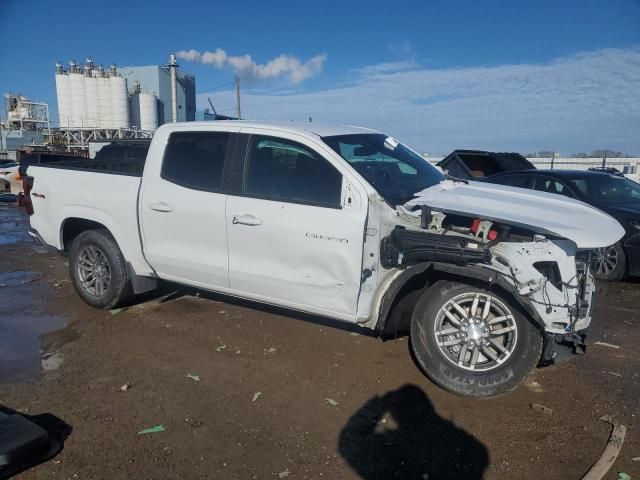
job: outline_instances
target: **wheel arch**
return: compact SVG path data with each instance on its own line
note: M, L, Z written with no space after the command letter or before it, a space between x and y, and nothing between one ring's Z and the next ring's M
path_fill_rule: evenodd
M408 331L411 317L406 313L412 312L423 291L438 280L449 280L491 289L508 300L517 308L542 332L545 325L543 320L528 299L519 295L515 288L500 274L477 265L457 265L439 262L426 262L408 267L390 283L382 298L375 330L377 334L384 338L396 336L400 332Z
M73 241L78 236L85 231L102 229L105 230L113 237L113 235L109 229L103 224L97 221L79 217L68 217L62 222L60 230L60 239L61 251L68 252ZM114 241L118 242L114 237Z

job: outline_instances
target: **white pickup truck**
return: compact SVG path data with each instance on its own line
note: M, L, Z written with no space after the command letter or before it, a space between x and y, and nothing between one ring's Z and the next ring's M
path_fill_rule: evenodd
M581 351L591 318L594 284L589 265L590 250L616 243L625 232L613 218L583 203L556 195L448 178L412 150L385 134L363 128L222 121L163 125L156 131L146 159L29 166L25 176L25 204L31 212L31 236L69 257L70 277L79 295L93 307L110 309L130 301L132 295L150 290L161 279L332 318L371 329L383 339L408 330L415 358L429 378L444 388L464 395L489 396L512 390L538 364L551 362L565 350Z

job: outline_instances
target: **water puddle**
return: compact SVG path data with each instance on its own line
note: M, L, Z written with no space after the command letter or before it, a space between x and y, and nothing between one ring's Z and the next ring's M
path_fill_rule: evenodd
M74 339L76 333L65 327L66 320L63 316L50 314L47 310L46 302L42 290L42 277L36 273L24 271L0 273L0 382L20 381L34 376L43 371L56 370L64 361L59 351L62 345Z
M15 315L8 316L0 315L0 382L23 380L36 375L43 371L56 370L62 363L63 359L60 353L54 350L65 343L66 332L62 329L65 325L65 320L62 316L46 315L41 316Z
M30 241L30 237L27 233L28 217L24 209L19 207L13 203L0 201L0 245L12 244L24 241Z

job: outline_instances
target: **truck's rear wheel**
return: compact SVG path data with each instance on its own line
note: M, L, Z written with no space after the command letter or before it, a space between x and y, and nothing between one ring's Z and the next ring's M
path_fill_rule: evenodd
M439 281L425 291L415 307L411 325L411 345L417 361L431 380L451 392L470 396L485 397L497 395L514 389L536 365L540 359L543 341L540 332L501 296L490 290L451 281Z
M69 254L69 269L72 282L77 292L85 302L94 307L104 309L111 309L125 304L132 294L132 288L124 258L116 242L107 230L99 229L86 231L77 236L72 243Z

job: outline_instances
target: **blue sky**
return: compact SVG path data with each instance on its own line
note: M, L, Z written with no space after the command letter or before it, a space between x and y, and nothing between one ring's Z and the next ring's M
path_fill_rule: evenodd
M257 119L326 121L364 125L386 131L420 150L445 153L453 148L478 148L525 151L551 149L567 153L605 148L640 154L640 0L439 1L391 2L303 2L299 1L187 2L157 0L149 3L114 0L106 2L30 0L0 0L0 92L17 92L48 102L55 114L54 62L92 56L97 63L126 65L165 64L169 52L180 52L181 69L196 74L198 93L231 81L235 72L243 78L243 116ZM209 95L219 111L233 108L234 100L229 86L198 95L198 105L204 109Z

